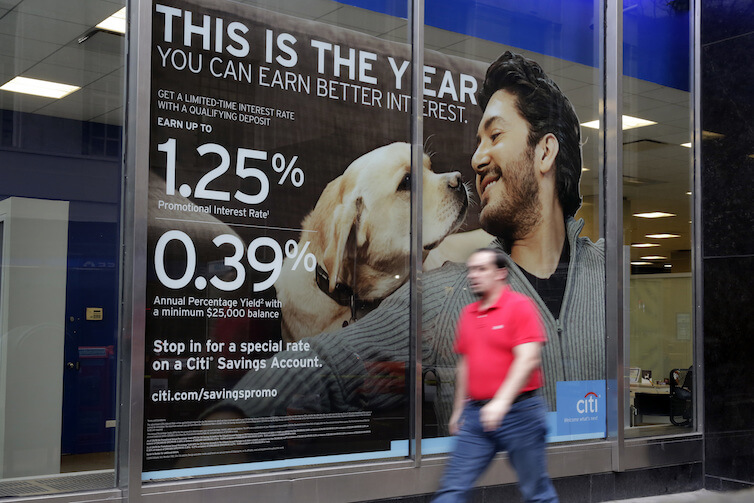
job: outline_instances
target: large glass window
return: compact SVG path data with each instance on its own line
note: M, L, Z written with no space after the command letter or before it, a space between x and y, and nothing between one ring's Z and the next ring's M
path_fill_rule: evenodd
M146 121L135 126L149 132L148 161L133 166L149 183L133 190L147 198L146 263L136 258L146 312L145 333L131 334L145 350L143 408L143 437L141 476L146 481L411 456L412 405L422 408L422 455L449 451L448 428L455 383L455 326L461 307L474 300L465 281L465 261L472 250L490 245L506 252L511 287L532 297L539 308L548 334L543 360L550 442L599 439L606 436L605 257L602 174L613 168L600 163L602 87L600 49L602 0L499 1L479 0L425 0L425 29L412 35L408 2L375 0L154 0L147 61L132 61L150 72ZM0 0L0 405L0 496L30 496L115 486L116 382L118 378L123 157L125 0ZM629 331L626 437L693 431L692 203L688 1L624 0L623 188ZM486 143L485 116L492 105L526 132L525 139L504 150ZM558 149L535 171L532 151L549 134ZM412 37L424 40L423 67L414 72ZM417 200L421 206L421 242L411 251ZM420 363L420 403L412 404L415 363ZM420 139L413 136L419 117L412 117L413 98L421 105ZM411 283L412 265L422 262L421 283ZM491 66L508 77L484 81ZM422 312L412 312L420 285ZM418 139L424 146L423 157L410 147Z
M601 3L597 1L508 2L430 0L426 3L425 59L468 69L484 101L469 102L462 128L454 127L427 112L433 98L425 92L424 132L427 144L437 159L458 169L468 184L472 204L464 225L429 254L424 264L424 412L423 453L444 452L449 448L447 425L453 402L456 356L454 350L455 326L461 307L475 300L466 283L464 262L471 251L488 245L502 249L508 258L508 282L512 288L535 299L549 336L543 353L544 387L542 392L548 403L549 440L553 442L605 437L605 389L604 246L600 216L599 103L601 98L600 81L599 34ZM552 137L559 150L542 170L536 169L533 152L540 141ZM513 142L512 123L526 132L526 141ZM491 132L489 118L502 117L505 126ZM491 67L491 77L483 91L486 74ZM461 136L452 143L447 139L452 135ZM429 216L425 215L425 233Z
M251 2L166 0L154 4L151 48L151 96L147 279L144 480L404 456L409 454L409 273L412 176L423 176L426 184L445 185L436 207L448 213L447 229L432 239L440 240L465 208L460 182L454 175L432 174L428 155L423 169L412 169L410 123L411 70L406 12L375 12L335 2Z
M626 362L630 372L627 436L666 434L672 431L688 431L692 425L693 364L692 239L692 185L690 63L690 22L688 2L665 2L642 0L625 0L624 5L623 184L624 206L624 244L630 255L629 333L630 349Z
M121 198L125 10L123 1L84 0L77 2L0 1L0 496L25 496L114 486L114 466L119 309L119 246Z

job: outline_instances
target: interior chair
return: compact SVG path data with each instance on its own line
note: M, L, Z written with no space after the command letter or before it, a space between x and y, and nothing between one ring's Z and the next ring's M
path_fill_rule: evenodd
M671 370L669 376L669 390L670 408L669 417L672 424L678 426L691 426L693 421L693 410L692 393L693 387L692 368L683 369L677 368Z

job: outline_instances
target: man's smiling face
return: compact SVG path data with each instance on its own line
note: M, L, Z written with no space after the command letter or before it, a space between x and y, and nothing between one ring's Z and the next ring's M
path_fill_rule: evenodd
M508 91L499 90L491 97L478 127L477 140L477 148L472 158L472 165L476 173L476 186L481 202L480 223L487 232L507 240L519 239L525 236L534 228L540 217L539 184L535 171L533 149L528 146L529 127L527 122L520 114L516 105L516 97Z

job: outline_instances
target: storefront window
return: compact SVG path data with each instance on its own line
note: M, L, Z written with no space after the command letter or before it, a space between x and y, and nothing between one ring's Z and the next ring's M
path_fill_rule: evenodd
M165 0L155 3L153 11L148 229L145 409L144 480L407 456L409 441L409 312L410 217L412 180L410 134L411 55L405 13L379 13L334 2L305 3L283 8L276 3ZM443 184L451 175L432 174L426 157L425 183Z
M478 247L495 246L507 252L510 286L536 300L549 337L543 355L545 387L542 392L548 402L549 442L605 437L605 261L600 216L599 103L601 98L600 81L599 32L601 3L596 1L530 3L432 0L426 3L425 62L439 61L474 76L475 99L468 103L461 125L431 115L432 95L425 90L424 134L434 162L460 171L469 188L470 208L463 226L431 252L424 264L424 370L424 423L422 453L447 452L450 444L447 427L453 400L456 358L453 347L455 324L461 308L475 299L466 286L464 261ZM506 95L514 98L516 106L505 113L525 118L530 136L512 152L498 153L497 139L487 134L488 122L482 106L505 102ZM534 170L533 148L550 132L560 152L544 170ZM492 64L492 75L485 90L485 75ZM533 122L542 128L532 133Z
M73 491L110 490L144 480L133 494L162 490L161 481L254 472L254 483L281 482L275 470L390 460L397 471L413 465L413 455L442 455L453 448L448 426L455 387L455 327L461 308L475 300L467 284L465 262L474 249L491 246L505 252L511 288L534 299L549 337L542 356L549 443L606 439L612 336L606 330L606 272L620 265L604 253L625 249L625 362L625 438L696 432L692 236L692 149L689 1L623 0L623 238L605 240L621 197L604 198L616 166L604 166L604 41L609 35L603 0L415 0L165 0L132 1L139 35L129 42L132 67L126 72L126 0L0 0L0 497L43 496ZM426 484L440 460L415 463ZM424 28L412 33L413 13L423 12ZM235 484L236 479L217 479L200 490ZM421 67L414 62L415 40L423 41ZM549 453L560 461L574 454L560 447ZM130 89L126 124L126 76L139 84ZM124 141L124 127L141 133ZM543 141L549 154L534 158ZM623 469L606 461L598 470ZM555 476L583 475L568 468ZM490 132L501 119L506 131ZM124 200L147 203L124 208ZM138 26L147 13L150 29Z
M690 430L693 426L692 396L694 384L693 368L692 235L692 183L690 63L689 2L664 2L641 0L625 0L624 5L623 190L624 200L624 244L630 252L630 299L629 323L630 351L628 360L630 387L626 436L640 436Z
M85 0L78 2L0 2L0 282L0 496L27 496L113 487L116 416L116 387L118 354L121 186L124 101L124 64L125 2Z

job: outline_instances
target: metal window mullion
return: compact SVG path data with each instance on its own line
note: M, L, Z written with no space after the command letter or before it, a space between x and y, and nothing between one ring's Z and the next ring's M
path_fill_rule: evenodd
M423 256L422 215L423 171L423 110L424 22L424 0L412 0L409 5L411 34L412 73L411 94L412 98L411 113L411 181L411 214L410 321L410 351L409 366L411 370L409 434L410 453L416 467L421 466L422 412L422 378L422 260Z
M150 104L151 20L152 0L128 0L126 96L125 176L123 186L123 260L124 266L122 303L121 356L118 434L117 483L126 501L137 503L142 500L142 450L143 446L144 386L146 265L149 145L149 128L142 125L149 124Z
M622 78L623 74L622 47L623 40L622 17L622 0L604 0L603 8L602 61L604 68L602 74L603 105L601 111L603 128L601 128L603 158L604 218L606 249L606 327L607 397L608 409L607 430L612 446L612 471L624 471L624 415L626 404L627 377L624 361L626 351L624 346L627 335L624 331L624 324L627 314L624 309L625 295L624 287L629 278L624 268L623 225L622 152Z
M697 431L704 431L704 391L703 312L703 256L702 209L701 205L702 197L701 171L702 165L702 131L701 108L702 82L701 53L701 0L693 0L692 5L691 28L692 66L691 79L693 120L692 121L692 173L693 177L692 210L692 265L694 313L693 362L694 367L693 382L693 420Z

